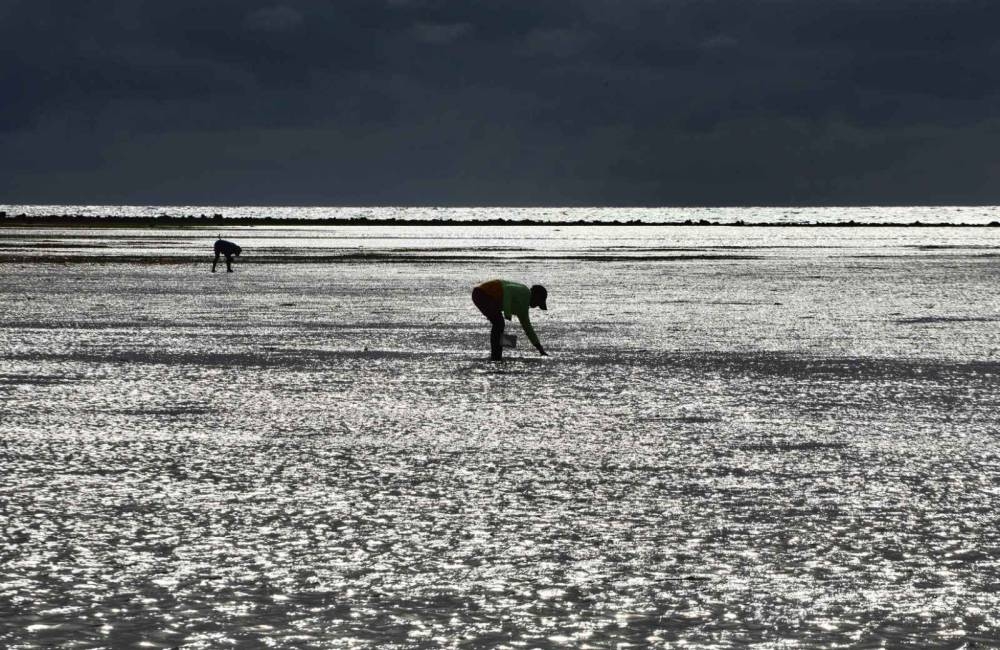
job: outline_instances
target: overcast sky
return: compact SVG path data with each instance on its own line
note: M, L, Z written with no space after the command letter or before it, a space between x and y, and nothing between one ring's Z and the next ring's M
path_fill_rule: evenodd
M142 203L384 205L722 205L1000 203L1000 2L994 0L357 0L0 0L0 203Z

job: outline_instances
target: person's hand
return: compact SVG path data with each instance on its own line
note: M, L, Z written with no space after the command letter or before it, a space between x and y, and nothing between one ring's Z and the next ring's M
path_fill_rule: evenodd
M549 356L547 352L543 350L540 350L539 352L541 356Z

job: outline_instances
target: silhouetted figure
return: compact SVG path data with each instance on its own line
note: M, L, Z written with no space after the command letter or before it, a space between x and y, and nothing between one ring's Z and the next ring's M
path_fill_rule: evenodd
M542 356L548 356L538 339L530 322L529 309L536 307L546 311L547 290L542 285L535 285L530 288L522 284L497 279L486 282L474 288L472 292L472 301L491 323L491 359L495 361L502 360L504 318L511 320L512 316L517 316L527 337Z
M242 251L241 247L234 243L220 238L214 243L214 259L212 267L212 272L216 272L216 266L219 261L220 255L224 255L226 260L227 272L232 272L232 267L231 265L233 256L239 257Z

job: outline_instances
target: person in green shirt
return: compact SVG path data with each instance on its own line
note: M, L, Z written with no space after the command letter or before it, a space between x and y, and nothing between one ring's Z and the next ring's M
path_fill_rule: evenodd
M530 289L523 284L496 279L486 282L474 288L472 292L472 301L491 323L491 359L495 361L502 360L502 342L504 327L504 318L511 320L512 316L517 316L527 337L542 356L548 356L532 327L529 316L529 308L539 308L546 311L547 290L542 285L533 285Z

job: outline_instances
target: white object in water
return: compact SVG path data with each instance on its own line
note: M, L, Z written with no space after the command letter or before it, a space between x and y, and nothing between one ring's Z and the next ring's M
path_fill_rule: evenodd
M502 347L507 348L516 348L517 340L516 335L503 333L502 336Z

